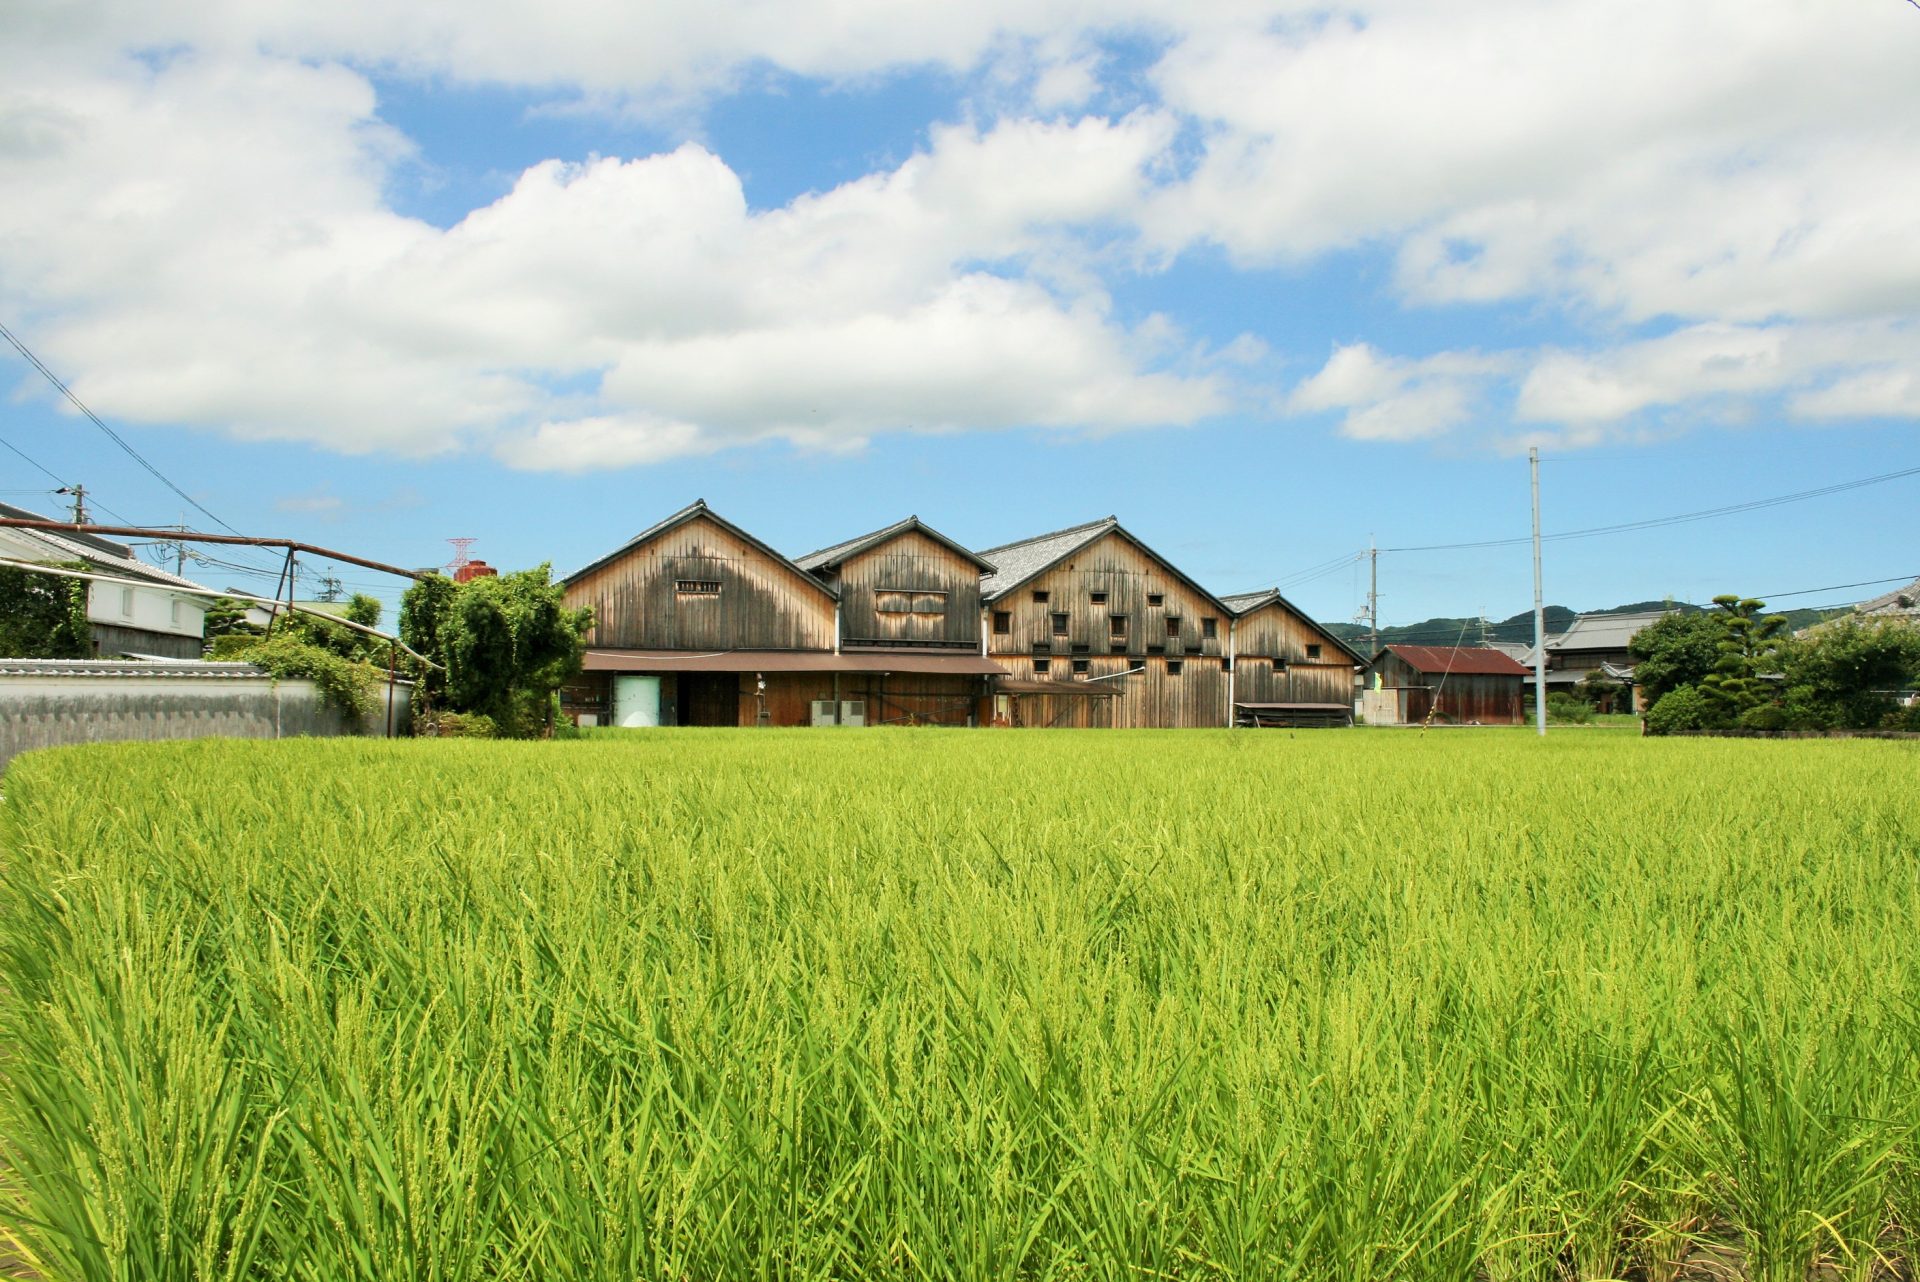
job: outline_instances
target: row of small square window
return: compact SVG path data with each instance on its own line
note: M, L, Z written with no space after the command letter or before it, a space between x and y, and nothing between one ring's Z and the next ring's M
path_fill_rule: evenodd
M1089 603L1095 605L1103 605L1108 603L1109 595L1106 591L1090 591L1089 596ZM1033 590L1031 594L1032 602L1036 604L1047 604L1050 600L1050 592L1046 590ZM1148 593L1146 599L1147 605L1151 608L1161 607L1164 603L1164 595L1159 593Z
M1044 675L1050 673L1052 660L1048 657L1035 657L1032 662L1035 675ZM1072 673L1077 675L1090 673L1090 658L1072 658L1070 661ZM1165 664L1166 673L1170 676L1180 675L1183 671L1184 664L1182 660L1167 660Z
M1050 615L1052 635L1063 636L1070 634L1071 616L1063 612L1055 612ZM1010 611L994 611L993 616L993 630L996 635L1010 635L1012 615ZM1110 635L1116 637L1128 636L1129 616L1122 614L1110 615ZM1215 639L1217 635L1217 620L1212 617L1204 617L1200 620L1202 639ZM1182 620L1180 616L1165 617L1165 636L1179 638ZM1044 593L1036 593L1036 598L1044 596ZM1105 594L1094 594L1104 599Z

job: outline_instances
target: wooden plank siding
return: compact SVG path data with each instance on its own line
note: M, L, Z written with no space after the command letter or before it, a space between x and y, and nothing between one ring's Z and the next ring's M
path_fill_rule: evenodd
M1241 703L1315 702L1351 705L1355 694L1356 665L1343 647L1314 623L1276 599L1234 620L1234 701Z
M1433 673L1421 671L1389 650L1376 660L1371 671L1378 675L1383 689L1398 691L1400 720L1404 725L1425 722L1431 711L1436 722L1451 724L1524 724L1523 677L1464 673Z
M917 530L909 530L849 558L828 582L837 588L841 601L841 641L843 646L887 646L944 647L978 652L981 621L980 575L977 564Z
M1057 704L1041 724L1130 727L1202 727L1227 725L1226 664L1230 617L1224 607L1206 598L1151 552L1116 530L1105 534L983 607L989 656L1017 677L1034 678L1034 659L1048 659L1050 670L1038 679L1069 678L1075 659L1087 662L1082 679L1110 676L1118 697L1108 700L1023 695L1023 711L1030 701ZM1064 631L1056 631L1056 615L1064 615ZM1133 676L1117 676L1131 668L1146 669ZM1168 661L1179 662L1180 672L1168 672Z
M580 575L567 585L566 602L569 607L592 606L596 620L587 640L590 647L686 651L748 649L833 650L836 604L823 586L700 514ZM719 591L711 595L679 591L680 583L718 583Z

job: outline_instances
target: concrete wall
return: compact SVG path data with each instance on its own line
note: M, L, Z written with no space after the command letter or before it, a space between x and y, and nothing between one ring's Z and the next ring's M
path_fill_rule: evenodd
M271 739L296 736L383 735L387 734L387 689L382 686L379 711L364 723L351 724L336 710L321 705L313 682L255 677L52 675L0 675L0 767L19 753L36 748L94 742L225 737ZM392 719L396 735L410 733L409 683L396 683Z

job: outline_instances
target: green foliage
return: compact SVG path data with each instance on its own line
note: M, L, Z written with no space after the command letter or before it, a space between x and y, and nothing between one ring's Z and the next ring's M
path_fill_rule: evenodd
M263 635L263 628L246 620L247 612L254 607L250 603L235 598L222 596L208 602L205 613L203 635L209 657L219 657L221 639L231 636L254 638Z
M931 1282L1255 1279L1300 1282L1675 1278L1696 1234L1739 1249L1752 1282L1910 1276L1920 1207L1920 889L1912 854L1920 784L1910 744L1643 740L1623 736L858 732L732 730L529 743L333 741L111 745L28 754L11 765L0 815L0 1133L7 1142L0 1222L47 1279L761 1280Z
M1635 678L1649 707L1672 689L1700 684L1713 670L1720 657L1719 647L1727 632L1722 614L1668 613L1637 633L1629 644L1629 653L1635 664Z
M528 571L476 579L458 586L440 575L428 575L407 592L401 607L401 634L406 643L446 667L426 684L428 698L453 710L485 715L508 737L531 737L550 724L554 696L562 684L579 672L592 610L566 608L563 586L550 580L550 567L544 564Z
M1735 724L1740 729L1767 731L1779 731L1787 728L1787 714L1781 705L1769 703L1749 707L1736 718Z
M1586 724L1592 721L1594 714L1594 706L1580 695L1557 691L1549 692L1547 700L1547 713L1550 721L1566 724Z
M442 710L438 711L422 709L414 718L415 734L424 737L489 739L498 737L497 728L491 718L480 714L467 714Z
M372 596L362 593L355 593L350 597L343 615L347 620L365 627L377 627L383 610L381 602Z
M379 709L379 694L385 675L366 663L358 662L311 643L287 629L267 638L231 634L217 639L212 651L213 658L251 663L280 679L306 679L314 682L321 701L354 720L373 715Z
M1789 637L1782 617L1764 615L1765 602L1724 593L1713 600L1723 613L1718 617L1724 628L1713 669L1698 686L1723 720L1735 720L1748 709L1775 701L1779 696L1778 682L1767 678L1779 676L1783 649Z
M1899 712L1896 694L1920 684L1920 629L1902 619L1866 620L1847 618L1820 627L1787 646L1783 655L1789 703L1797 719L1811 726L1868 729L1883 726Z
M88 581L61 577L0 565L0 657L32 659L75 659L92 657L93 649L87 611ZM84 563L61 563L61 568L85 571Z
M1662 735L1683 731L1718 728L1726 724L1726 718L1721 710L1704 696L1698 688L1690 685L1684 685L1669 691L1650 707L1645 717L1646 728L1650 734Z

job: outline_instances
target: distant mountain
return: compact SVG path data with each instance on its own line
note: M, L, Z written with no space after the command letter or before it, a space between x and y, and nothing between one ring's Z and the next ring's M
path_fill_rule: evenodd
M1476 618L1438 617L1411 624L1380 628L1380 644L1462 645L1475 646L1490 642L1507 642L1531 645L1534 638L1533 613L1529 610L1494 623ZM1683 602L1649 600L1615 606L1607 610L1587 613L1632 613L1669 609L1683 613L1696 613L1711 608ZM1780 611L1792 631L1848 611L1844 609ZM1546 632L1551 636L1563 632L1579 612L1552 604L1544 609ZM1324 628L1348 644L1363 647L1369 632L1364 624L1327 623Z

